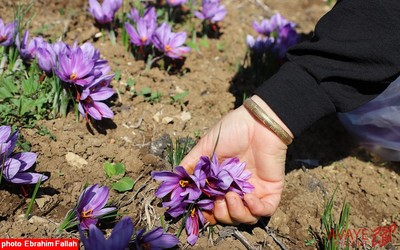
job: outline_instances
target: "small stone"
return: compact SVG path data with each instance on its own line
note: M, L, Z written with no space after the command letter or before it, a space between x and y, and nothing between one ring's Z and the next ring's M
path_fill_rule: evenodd
M160 122L161 114L160 110L159 112L158 112L152 117L154 121L155 120L158 124Z
M177 117L184 122L189 121L191 119L191 115L190 112L184 111Z
M173 123L173 118L171 117L167 117L169 116L162 118L162 123L165 124Z
M65 157L68 164L74 167L81 169L85 167L88 163L86 160L78 155L71 152L68 152Z
M51 199L51 197L46 195L41 196L40 198L36 198L35 201L39 208L42 209Z
M163 154L166 149L171 145L172 145L172 141L170 136L166 133L164 133L161 137L155 140L151 141L150 145L149 150L150 153L157 156L161 158L163 158Z
M32 224L47 224L48 222L49 221L41 217L36 216L32 216L28 221Z

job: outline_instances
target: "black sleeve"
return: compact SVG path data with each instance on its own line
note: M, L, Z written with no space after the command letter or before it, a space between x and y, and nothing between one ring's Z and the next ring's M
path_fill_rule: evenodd
M344 112L352 110L374 98L386 88L400 74L400 0L339 0L335 7L318 21L312 38L291 48L287 54L288 60L275 75L262 84L254 93L259 96L268 104L291 130L296 137L316 121L326 115L338 112Z

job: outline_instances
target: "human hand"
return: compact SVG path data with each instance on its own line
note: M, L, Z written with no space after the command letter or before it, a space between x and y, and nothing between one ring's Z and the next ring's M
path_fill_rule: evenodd
M213 214L204 214L207 220L213 225L217 222L234 225L240 223L251 224L255 224L261 216L271 216L276 210L279 204L284 185L284 179L285 173L284 169L287 147L276 135L247 111L244 106L242 106L224 116L213 128L211 128L208 132L189 153L182 161L180 165L184 167L187 171L193 173L194 168L200 157L204 155L209 157L212 154L219 134L218 143L215 152L219 159L221 161L227 158L236 157L242 161L246 162L246 169L250 171L252 175L249 181L255 188L253 192L244 195L245 204L237 193L231 192L227 193L224 197L218 197L214 205ZM271 117L292 136L289 130L269 107L269 106L256 95L251 98Z

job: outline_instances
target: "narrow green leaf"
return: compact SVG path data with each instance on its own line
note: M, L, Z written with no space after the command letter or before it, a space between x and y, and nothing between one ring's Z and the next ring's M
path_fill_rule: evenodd
M13 94L7 89L3 87L1 88L0 89L0 99L4 99L13 97Z

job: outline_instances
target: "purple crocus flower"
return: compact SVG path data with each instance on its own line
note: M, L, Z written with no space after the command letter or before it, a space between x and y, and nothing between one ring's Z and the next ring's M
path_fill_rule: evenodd
M143 18L139 18L138 22L136 24L136 30L130 23L126 22L125 24L125 28L129 36L132 43L137 46L140 47L149 45L152 41L152 37L155 30L155 26L148 25L148 22Z
M84 51L80 48L75 49L77 50L71 51L69 55L65 53L58 53L58 61L59 67L55 71L56 75L64 82L73 83L82 86L87 86L91 84L95 78L94 71L95 62L93 60L86 58Z
M48 179L48 177L44 175L35 173L27 172L26 171L33 166L36 161L37 157L36 153L29 152L25 152L13 154L12 153L16 144L18 136L18 132L11 133L11 126L0 126L0 169L2 169L2 175L6 181L13 183L24 184L36 184L39 180L44 181Z
M269 36L273 32L281 27L288 25L293 29L295 28L295 23L291 22L284 18L281 14L278 13L274 15L269 19L263 19L259 24L256 20L253 24L253 29L260 34L265 36Z
M253 36L249 35L247 35L246 38L246 43L250 50L256 53L263 53L269 51L271 51L274 46L275 42L275 39L272 37L263 37L259 36L255 39Z
M113 89L109 87L110 82L114 75L105 75L95 80L95 82L91 85L90 85L83 89L82 94L81 92L78 108L81 114L86 117L89 115L93 118L97 120L101 120L103 118L113 118L114 115L112 110L105 104L101 102L108 99L115 93Z
M224 5L220 5L219 1L205 0L203 0L201 11L197 11L193 14L198 18L204 21L207 20L213 23L215 23L223 20L227 13L227 11Z
M43 42L40 47L36 49L36 53L35 53L37 61L39 66L46 74L51 75L56 64L57 56L54 50L52 45L46 42Z
M36 184L39 180L44 181L48 179L48 177L42 174L28 172L24 172L33 166L37 158L37 154L32 152L24 152L20 153L17 153L6 159L4 163L3 173L3 177L8 181L12 183L23 184Z
M194 245L197 241L199 233L200 228L203 227L206 221L202 212L203 211L210 211L212 210L214 206L214 202L208 199L204 199L196 202L190 201L185 201L186 205L187 203L191 209L188 216L187 217L185 225L185 229L188 237L187 240L189 244Z
M252 172L245 170L246 162L240 162L238 158L229 158L225 160L219 165L216 155L213 155L212 160L205 156L202 156L196 166L196 168L201 168L205 173L207 177L206 184L204 188L203 187L203 192L211 196L220 196L225 194L230 191L235 192L242 196L246 193L250 192L255 188L247 181L250 177Z
M164 22L160 27L156 29L153 38L153 43L156 48L167 56L174 59L181 58L182 56L190 51L190 47L182 46L186 40L187 34L184 32L173 33L170 26Z
M278 35L275 47L273 50L276 54L278 58L283 59L285 56L287 49L292 46L298 43L300 39L300 37L291 24L288 24L278 29Z
M130 12L128 14L127 12L127 17L135 23L137 23L138 22L140 18L142 18L147 21L149 25L150 24L154 23L154 25L156 25L157 17L157 15L155 7L150 7L146 8L144 13L142 17L140 17L139 11L135 8L131 8Z
M79 49L81 50L86 61L93 61L94 63L93 70L93 74L95 78L97 78L103 75L106 75L110 70L110 68L108 64L108 61L100 58L100 50L94 47L92 43L87 42L79 46L78 46L76 41L68 52L68 50L63 52L64 54L68 54L77 53Z
M80 227L83 229L89 229L89 225L95 225L99 218L115 210L115 207L110 207L104 208L107 202L109 194L109 189L105 186L100 188L98 184L96 184L88 187L83 191L79 198L78 203L76 210L77 218L80 223Z
M113 19L115 14L121 6L122 4L122 0L104 0L101 5L97 0L89 0L89 11L98 23L102 24L111 23Z
M181 166L175 167L175 172L163 171L158 172L152 171L151 175L154 179L162 182L156 192L156 197L162 198L170 194L170 201L163 204L165 206L177 205L175 203L182 201L187 195L190 200L195 200L199 198L201 194L199 180L193 175L188 174L186 170Z
M22 59L27 60L27 61L33 59L35 55L36 50L41 46L43 42L43 38L40 36L41 37L36 37L32 39L31 39L28 44L29 34L29 30L26 30L21 41L18 33L16 39L15 43Z
M165 233L163 229L164 228L158 227L146 233L145 234L145 229L142 229L136 232L136 249L147 249L156 250L167 249L171 248L175 246L179 243L179 241L174 235L167 233Z
M4 24L3 20L0 17L0 46L5 46L7 47L13 44L17 26L17 21L14 21L5 25Z
M80 238L86 250L125 250L128 246L130 240L134 231L134 227L132 221L129 217L124 217L117 223L113 229L109 238L106 240L101 230L94 225L93 224L89 225L89 233L88 237L86 237L83 230L79 227Z
M185 4L186 2L186 0L167 0L167 4L170 6L174 7Z
M18 137L18 133L16 130L15 132L11 134L11 127L9 126L0 126L0 164L12 153L15 146L17 142Z

